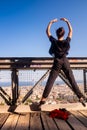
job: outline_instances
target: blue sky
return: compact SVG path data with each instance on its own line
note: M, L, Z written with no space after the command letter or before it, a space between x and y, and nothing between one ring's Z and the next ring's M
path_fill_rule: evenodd
M73 29L73 36L71 42L71 48L68 56L71 57L87 57L87 7L87 0L0 0L0 57L48 57L50 56L48 52L50 45L49 39L48 38L46 34L46 28L50 20L56 18L60 19L62 17L66 17L71 22ZM51 27L51 32L54 37L56 37L55 32L56 29L60 26L64 26L66 33L65 37L67 36L68 30L67 26L64 22L59 20L57 23L53 24L52 29Z

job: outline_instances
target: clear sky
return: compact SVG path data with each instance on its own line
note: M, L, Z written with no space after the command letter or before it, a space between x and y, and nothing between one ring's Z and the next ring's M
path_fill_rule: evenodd
M48 52L50 45L49 39L48 38L46 34L46 28L50 20L56 18L60 19L62 17L66 17L71 22L73 29L73 36L71 42L71 48L68 56L77 57L87 57L87 7L87 0L0 0L0 57L48 57L50 56ZM52 34L55 38L55 30L60 26L64 26L66 31L66 35L67 37L68 30L67 26L65 22L59 20L59 21L52 26L51 31Z

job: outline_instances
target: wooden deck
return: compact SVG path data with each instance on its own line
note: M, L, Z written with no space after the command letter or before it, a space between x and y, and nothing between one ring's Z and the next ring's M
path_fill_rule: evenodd
M71 115L69 117L67 121L66 121L59 119L55 118L53 119L49 117L49 112L43 111L34 112L20 113L0 113L0 130L87 130L87 110L77 110L79 111L75 110L77 111L70 111Z

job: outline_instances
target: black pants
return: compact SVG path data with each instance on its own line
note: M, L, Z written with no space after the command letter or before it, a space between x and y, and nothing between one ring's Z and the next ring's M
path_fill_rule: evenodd
M49 94L54 83L54 82L59 74L60 70L64 70L62 71L64 72L72 87L72 89L77 96L79 98L83 97L83 95L79 89L79 87L78 87L76 82L72 71L70 67L70 64L67 58L65 57L64 57L60 59L56 58L54 60L53 66L50 73L49 77L44 90L43 95L44 98L47 98Z

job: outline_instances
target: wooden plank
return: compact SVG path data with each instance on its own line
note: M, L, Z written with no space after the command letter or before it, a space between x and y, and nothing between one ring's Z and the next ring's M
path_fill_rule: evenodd
M7 119L9 115L9 113L1 113L0 116L0 128L1 128Z
M17 125L15 129L16 130L29 130L29 122L30 114L28 113L21 113L19 117Z
M87 117L87 110L80 110L81 113L86 117Z
M59 129L60 130L71 130L71 129L67 123L65 122L67 121L63 121L65 120L54 118L56 119L54 119Z
M54 120L50 117L49 118L49 113L47 112L44 114L43 112L42 117L43 124L45 129L48 130L48 129L51 130L58 130L58 128Z
M69 125L70 125L73 130L87 130L87 126L86 128L79 120L74 117L76 116L70 115L68 120L67 121Z
M44 129L47 130L49 130L49 127L47 122L46 113L42 112L41 113L41 117Z
M18 120L19 115L15 114L11 114L6 121L1 130L14 130Z
M87 130L87 127L85 126L87 123L85 120L85 118L87 122L87 111L87 110L82 111L82 110L80 111L71 111L72 114L70 115L68 120L66 121L59 119L53 118L55 119L53 119L49 117L49 113L47 112L37 112L33 113L29 114L31 113L27 113L11 114L7 113L2 114L1 112L0 117L0 129L3 130ZM84 125L83 122L84 122L86 123Z
M34 113L31 113L30 122L30 130L43 130L40 118L40 113L38 112Z
M72 114L74 114L76 118L80 120L82 123L83 124L87 127L87 119L84 115L79 112L81 111L73 111Z

